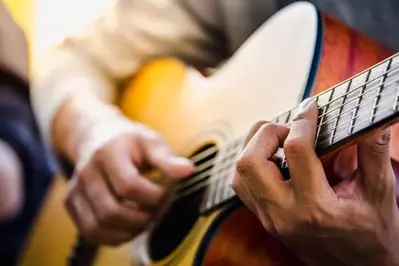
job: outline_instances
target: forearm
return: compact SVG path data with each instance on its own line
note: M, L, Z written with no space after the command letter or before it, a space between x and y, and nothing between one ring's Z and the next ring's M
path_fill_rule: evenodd
M59 152L68 158L71 162L75 163L78 158L79 149L82 143L86 138L87 132L99 122L115 118L121 115L119 109L115 106L102 100L94 93L89 91L87 92L79 93L72 97L64 103L55 115L52 126L52 134L53 144Z
M110 10L91 25L84 35L68 37L64 42L48 52L48 57L40 59L40 64L35 68L34 83L32 94L34 108L42 132L46 140L53 143L58 150L74 162L77 156L77 148L86 131L98 120L108 116L112 116L115 111L113 107L101 103L111 103L115 97L116 90L115 84L132 76L143 63L158 57L177 57L200 66L215 66L223 58L225 53L223 43L214 40L219 40L212 28L219 28L222 24L220 17L216 13L212 15L211 22L205 23L202 18L199 22L196 16L192 16L187 7L178 1L168 0L162 5L155 4L151 1L130 0L132 1L116 1L114 6ZM216 10L214 2L210 2L203 7L209 10Z

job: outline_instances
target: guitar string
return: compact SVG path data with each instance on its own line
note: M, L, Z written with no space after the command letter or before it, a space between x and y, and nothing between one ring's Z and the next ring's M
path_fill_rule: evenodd
M358 110L365 105L372 103L375 101L375 97L383 97L392 93L390 92L385 94L380 92L381 93L375 93L377 94L372 96L374 97L368 101L366 101L347 110L333 117L328 121L331 122L337 119L338 118L340 119L344 117L344 115L349 114L351 114L351 111ZM353 120L354 120L360 117L360 114L355 117L354 117L342 124L340 125L345 125ZM334 130L332 129L333 130L323 132L318 138L330 133ZM387 86L391 85L394 83L398 83L398 81L393 81L395 82L387 83ZM317 127L320 127L324 125L328 123L324 123ZM345 104L341 105L344 106L344 105ZM386 88L385 91L387 90Z
M199 176L190 178L183 182L179 183L179 190L181 190L192 185L192 184L197 183L199 179L204 178L204 174L201 173ZM380 93L374 96L372 100L360 104L348 110L343 113L337 115L328 120L328 122L333 121L339 117L343 117L348 112L361 107L374 101L374 97L379 96L384 96L388 94L384 94ZM383 86L386 88L383 92L387 91L387 87L399 81L395 80L393 81L386 81L368 90L355 98L356 99L363 97L367 93L372 92L379 87ZM205 152L197 154L196 160L192 163L196 163L202 160L214 152L218 151L217 147L213 147L212 152L205 153ZM192 175L196 173L200 172L207 168L212 166L211 160L197 166L196 169ZM337 107L342 108L353 102L348 100ZM330 130L322 133L318 138L330 133L334 130ZM325 122L318 125L315 129L318 129L328 123ZM358 118L358 116L351 119L353 120ZM207 156L197 156L203 154ZM342 125L345 125L349 122L347 122ZM339 127L335 128L338 129Z
M375 77L369 80L361 85L350 90L338 97L318 107L320 111L320 109L327 107L333 102L334 102L361 88L366 86L375 81L391 73L396 70L399 70L399 66L396 67L392 67L386 71L382 74ZM217 152L219 149L216 147L212 147L191 157L191 161L195 164L204 159L212 154ZM357 99L361 97L379 87L384 86L386 82L382 82L384 83L378 85L378 86L368 90L347 102L338 106L334 109L324 113L318 117L318 119L322 118L326 116L330 113L342 107L346 104L348 104ZM322 95L330 91L333 91L330 93L334 93L334 91L339 85L332 88L320 94L313 97L314 98L320 97ZM329 120L322 123L322 124L318 125L317 129L327 123L337 118L335 116ZM193 179L189 179L180 183L181 186ZM357 76L353 77L352 80L357 77L362 75L368 71L362 73ZM369 71L371 71L380 65L378 65L373 68ZM196 170L193 174L200 172ZM291 111L296 108L295 106ZM291 112L287 111L284 113ZM189 184L185 186L189 186ZM393 83L396 81L392 82ZM201 165L197 166L198 167Z
M341 96L331 100L324 104L324 105L320 106L320 108L323 108L331 104L331 103L336 101L361 88L366 86L380 78L392 73L394 71L399 69L399 63L398 65L394 67L392 66L387 70L383 73L373 78L366 81L354 88L341 95ZM319 97L330 92L332 92L336 89L342 85L354 80L354 79L359 77L362 75L366 74L370 71L374 70L385 62L389 63L389 60L393 60L393 58L376 65L369 70L367 70L331 88L319 94L314 96L314 98Z
M226 177L224 176L226 175L221 175L221 176L214 178L210 178L205 180L204 182L198 183L198 185L190 188L189 190L183 191L180 193L176 194L176 197L172 200L175 202L181 199L182 198L193 195L194 194L207 186L216 183L220 180ZM229 168L234 166L235 164L234 162L230 164L222 168ZM211 174L212 170L210 170L209 172L208 170L208 175ZM368 119L364 119L366 120L362 120L367 122ZM385 112L387 113L391 112L389 111Z
M194 186L187 190L177 194L177 196L174 200L178 200L181 198L191 195L195 193L201 189L213 183L216 183L220 179L224 177L225 176L221 176L221 177L209 179L206 179L205 182L198 183L196 186ZM382 113L377 113L372 116L375 117L378 115L384 115L389 113L393 111L394 110L388 110ZM363 124L364 122L368 122L369 118L368 116L367 118L359 120L359 122L357 123ZM207 173L207 176L211 174L214 169L212 169L202 173L201 174ZM391 105L385 105L379 104L375 107L380 107L393 106ZM222 167L225 168L231 167L235 164L233 163L227 166L225 165ZM335 137L338 134L334 134ZM219 172L220 170L220 166L218 170ZM342 126L337 127L337 128L341 127L342 129ZM341 129L340 131L337 132L341 132ZM211 180L211 182L208 181ZM395 92L397 91L396 89Z
M189 179L192 182L188 182L184 183L184 186L180 185L178 187L178 191L183 191L188 187L194 184L202 181L208 177L210 172L213 171L215 171L215 161L214 163L212 159L211 161L211 165L209 166L214 166L213 168L206 171L200 173L200 174ZM220 159L223 161L233 156L234 155L236 155L238 150L232 150L232 152L223 155L225 156L224 157ZM219 171L215 172L216 173Z
M372 92L382 86L386 87L393 84L399 82L396 80L395 80L379 85L376 87L371 88L373 89L369 89L358 95L354 98L347 101L345 101L345 104L353 103L352 102L361 98L367 94ZM327 114L329 114L333 112L338 110L343 107L343 103L335 108L318 117L319 118L323 118L327 116ZM334 117L330 119L323 122L324 123L319 124L320 127L336 119L336 117ZM320 107L319 109L321 109ZM343 112L342 114L344 114Z
M363 118L365 119L360 119L359 121L363 122L370 119L370 118L374 118L378 115L384 115L390 113L394 113L398 111L392 108L389 111L389 109L384 111L383 113L377 113L369 117ZM348 122L343 123L340 130L336 131L337 133L333 135L333 137L337 137L338 133L342 132L343 131L348 128L342 128L344 124L345 126L346 124L351 121L346 121ZM316 147L326 142L327 141L331 141L327 139L328 140L321 141L323 142L318 143ZM375 107L386 107L383 105L378 105ZM361 117L361 115L357 115L354 119ZM383 96L385 94L382 94L379 96ZM371 102L373 101L369 101L369 103ZM332 132L332 131L333 130L329 131ZM392 105L390 106L392 107ZM338 130L338 127L337 128Z

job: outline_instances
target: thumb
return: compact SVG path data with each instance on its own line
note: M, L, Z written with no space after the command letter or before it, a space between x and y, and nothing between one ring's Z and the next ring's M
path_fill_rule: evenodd
M390 157L389 147L390 137L390 130L385 130L376 134L366 138L358 143L358 164L361 175L362 182L366 190L367 191L384 190L389 183L389 179L394 177L391 173L393 173ZM378 192L384 193L384 191L380 191Z
M339 153L335 159L334 164L334 170L335 174L342 178L346 179L352 177L353 175L356 171L358 166L357 157L357 146L353 145L339 152Z
M174 179L179 179L187 176L191 174L195 171L195 167L191 161L183 157L176 155L164 141L160 139L155 140L157 141L142 141L142 150L144 154L144 159L145 163L155 170L158 170L168 177Z

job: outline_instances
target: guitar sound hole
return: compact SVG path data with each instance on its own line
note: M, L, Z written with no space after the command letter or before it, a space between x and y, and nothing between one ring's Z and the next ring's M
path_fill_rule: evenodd
M154 229L153 229L149 238L149 255L153 261L158 261L163 259L172 253L186 237L195 224L200 214L200 206L205 193L206 187L199 188L199 184L204 184L209 178L208 172L209 173L213 165L212 161L213 161L217 153L217 151L214 145L208 145L198 150L191 158L199 161L194 163L198 169L205 165L207 166L180 183L180 186L184 184L184 188L178 189L176 195L183 192L191 195L183 196L175 201L170 207L168 211ZM201 179L197 177L202 174ZM191 193L194 189L196 193ZM201 159L197 160L200 155Z

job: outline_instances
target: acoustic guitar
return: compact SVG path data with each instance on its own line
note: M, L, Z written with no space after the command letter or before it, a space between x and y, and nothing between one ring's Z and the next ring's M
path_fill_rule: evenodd
M399 56L363 35L319 11L308 2L298 2L284 8L257 29L233 56L211 75L207 77L176 59L162 59L148 63L139 71L122 98L121 107L129 118L143 123L159 132L176 152L191 159L197 167L195 173L177 185L174 193L163 212L149 230L132 243L123 247L123 262L107 258L109 265L247 265L255 266L304 265L298 258L264 230L261 224L251 212L238 200L230 186L235 161L242 148L243 138L254 123L260 120L267 120L285 124L289 122L301 100L310 96L316 97L320 112L315 143L317 154L322 158L331 157L341 148L355 143L357 139L376 130L393 125L397 121L399 101ZM104 265L101 251L94 265ZM286 172L284 159L279 166ZM115 248L113 254L117 255L121 249ZM330 166L326 163L327 172Z

